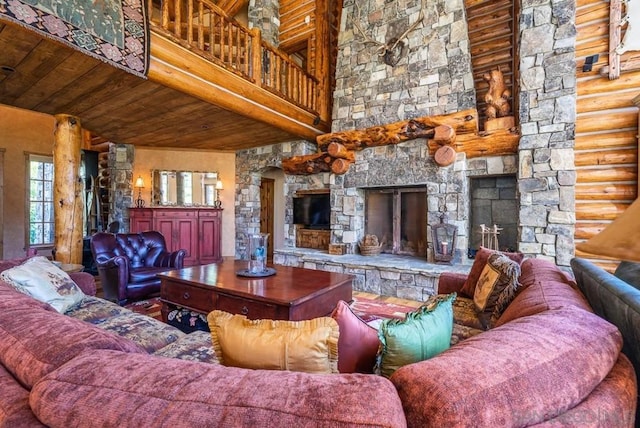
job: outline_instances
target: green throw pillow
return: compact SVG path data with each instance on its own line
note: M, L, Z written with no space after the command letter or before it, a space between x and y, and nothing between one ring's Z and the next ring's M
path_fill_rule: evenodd
M381 347L375 372L389 378L399 367L428 359L449 348L453 329L453 313L452 304L456 297L456 292L448 295L442 295L434 297L429 304L425 305L413 312L407 313L405 320L391 319L383 321L378 331Z

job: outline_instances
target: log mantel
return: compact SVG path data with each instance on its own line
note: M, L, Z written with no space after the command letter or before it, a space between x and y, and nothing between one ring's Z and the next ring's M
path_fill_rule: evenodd
M396 144L418 138L426 138L431 157L441 146L450 146L457 152L465 152L468 158L512 154L517 153L520 136L516 128L506 129L479 133L478 128L478 113L474 108L446 115L422 117L363 129L324 134L317 137L318 152L313 154L283 159L282 166L286 173L294 175L305 175L323 172L331 172L335 174L345 174L355 159L354 152L373 147Z

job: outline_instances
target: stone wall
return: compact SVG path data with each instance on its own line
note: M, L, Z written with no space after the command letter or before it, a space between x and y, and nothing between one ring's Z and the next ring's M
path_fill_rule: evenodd
M521 78L519 104L519 114L522 137L520 142L518 179L520 196L520 225L519 250L529 255L546 258L560 265L568 266L574 252L575 204L575 187L576 177L573 154L576 115L575 12L575 1L555 1L523 0L520 19L520 68Z
M417 117L455 112L475 106L475 90L471 67L467 30L463 2L442 0L434 2L425 2L423 20L403 41L407 46L406 53L394 67L385 64L376 52L376 46L370 43L364 43L365 39L353 24L354 19L367 36L382 43L400 35L417 20L423 3L419 0L382 2L373 0L363 1L345 1L343 11L338 46L339 50L336 71L336 87L334 98L332 132L359 129Z
M129 232L129 207L134 206L133 172L134 154L135 153L134 146L126 144L112 144L109 149L108 164L110 175L109 204L109 223L116 221L120 222L122 232Z
M437 167L428 154L424 140L409 141L398 145L366 149L356 154L356 160L346 175L320 174L309 176L286 176L284 193L290 197L299 189L330 188L332 201L332 244L345 244L348 253L355 253L358 241L364 234L364 188L379 186L423 185L428 189L428 224L436 223L441 212L448 211L450 219L459 226L458 251L465 255L469 240L469 177L515 175L517 179L518 217L518 249L528 256L545 258L567 267L573 254L575 170L573 156L576 99L574 1L523 0L519 18L520 36L518 99L517 111L522 135L518 155L468 159L459 153L454 164L445 168ZM418 18L420 1L391 0L384 3L369 0L361 2L345 1L340 31L332 130L337 131L365 128L417 117L449 113L475 107L475 90L472 76L464 7L462 0L427 2L424 21L408 34L406 53L394 67L385 64L376 54L376 46L362 41L366 38L354 28L352 19L359 23L366 36L383 43L402 32ZM244 254L244 236L259 229L259 186L261 170L280 167L282 157L316 152L315 145L306 141L238 152L236 201L237 255ZM285 241L287 247L295 247L295 232L291 224L291 201L287 206Z
M279 0L249 0L248 13L249 28L255 27L260 28L262 39L273 46L277 47L279 44L279 29L280 25L279 12Z
M281 169L282 159L289 157L314 153L318 150L315 144L305 141L287 143L267 146L236 152L235 203L236 233L235 258L246 259L247 245L247 237L251 234L260 232L260 185L262 174L274 168ZM284 241L286 247L295 247L296 237L295 229L292 223L293 217L292 196L298 189L319 189L328 187L329 173L306 176L285 176L284 192L286 196L285 219L286 228Z

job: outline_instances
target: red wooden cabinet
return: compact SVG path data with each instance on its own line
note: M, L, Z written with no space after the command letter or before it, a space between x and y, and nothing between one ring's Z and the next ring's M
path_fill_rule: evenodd
M138 232L149 230L158 230L165 238L167 246L170 251L174 251L184 248L187 252L184 263L189 266L214 263L222 260L221 251L221 225L222 209L204 208L130 208L130 232Z

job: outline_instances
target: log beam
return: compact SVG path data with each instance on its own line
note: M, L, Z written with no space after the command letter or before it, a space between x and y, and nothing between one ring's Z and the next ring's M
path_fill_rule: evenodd
M520 137L516 131L507 129L503 129L488 133L486 132L479 134L469 134L459 135L452 146L458 153L462 152L466 153L467 158L472 158L484 156L492 156L513 154L517 154ZM428 140L430 155L434 156L437 149L443 145L435 140Z
M369 128L319 135L316 139L319 151L326 151L331 143L336 143L341 144L348 150L360 150L370 147L385 146L419 138L436 138L444 144L451 143L455 140L456 130L452 125L434 123L431 116L391 123L387 125L377 126L373 126ZM470 116L469 121L474 120Z
M56 260L66 263L80 264L82 260L83 236L83 184L80 176L81 154L81 149L83 142L83 134L79 119L73 116L60 114L55 116L56 122L54 134L53 158L54 164L54 212Z
M371 127L360 130L355 130L325 134L318 136L316 140L320 151L326 151L330 143L339 143L349 150L360 150L369 147L397 144L406 141L419 138L429 138L438 140L443 144L454 143L457 133L465 133L477 131L477 114L474 109L465 111L443 116L430 116L407 120L384 125Z
M306 175L324 172L331 172L335 174L342 174L346 173L351 163L353 163L353 158L334 157L328 153L323 152L310 155L299 156L283 159L282 166L284 172L294 175Z

